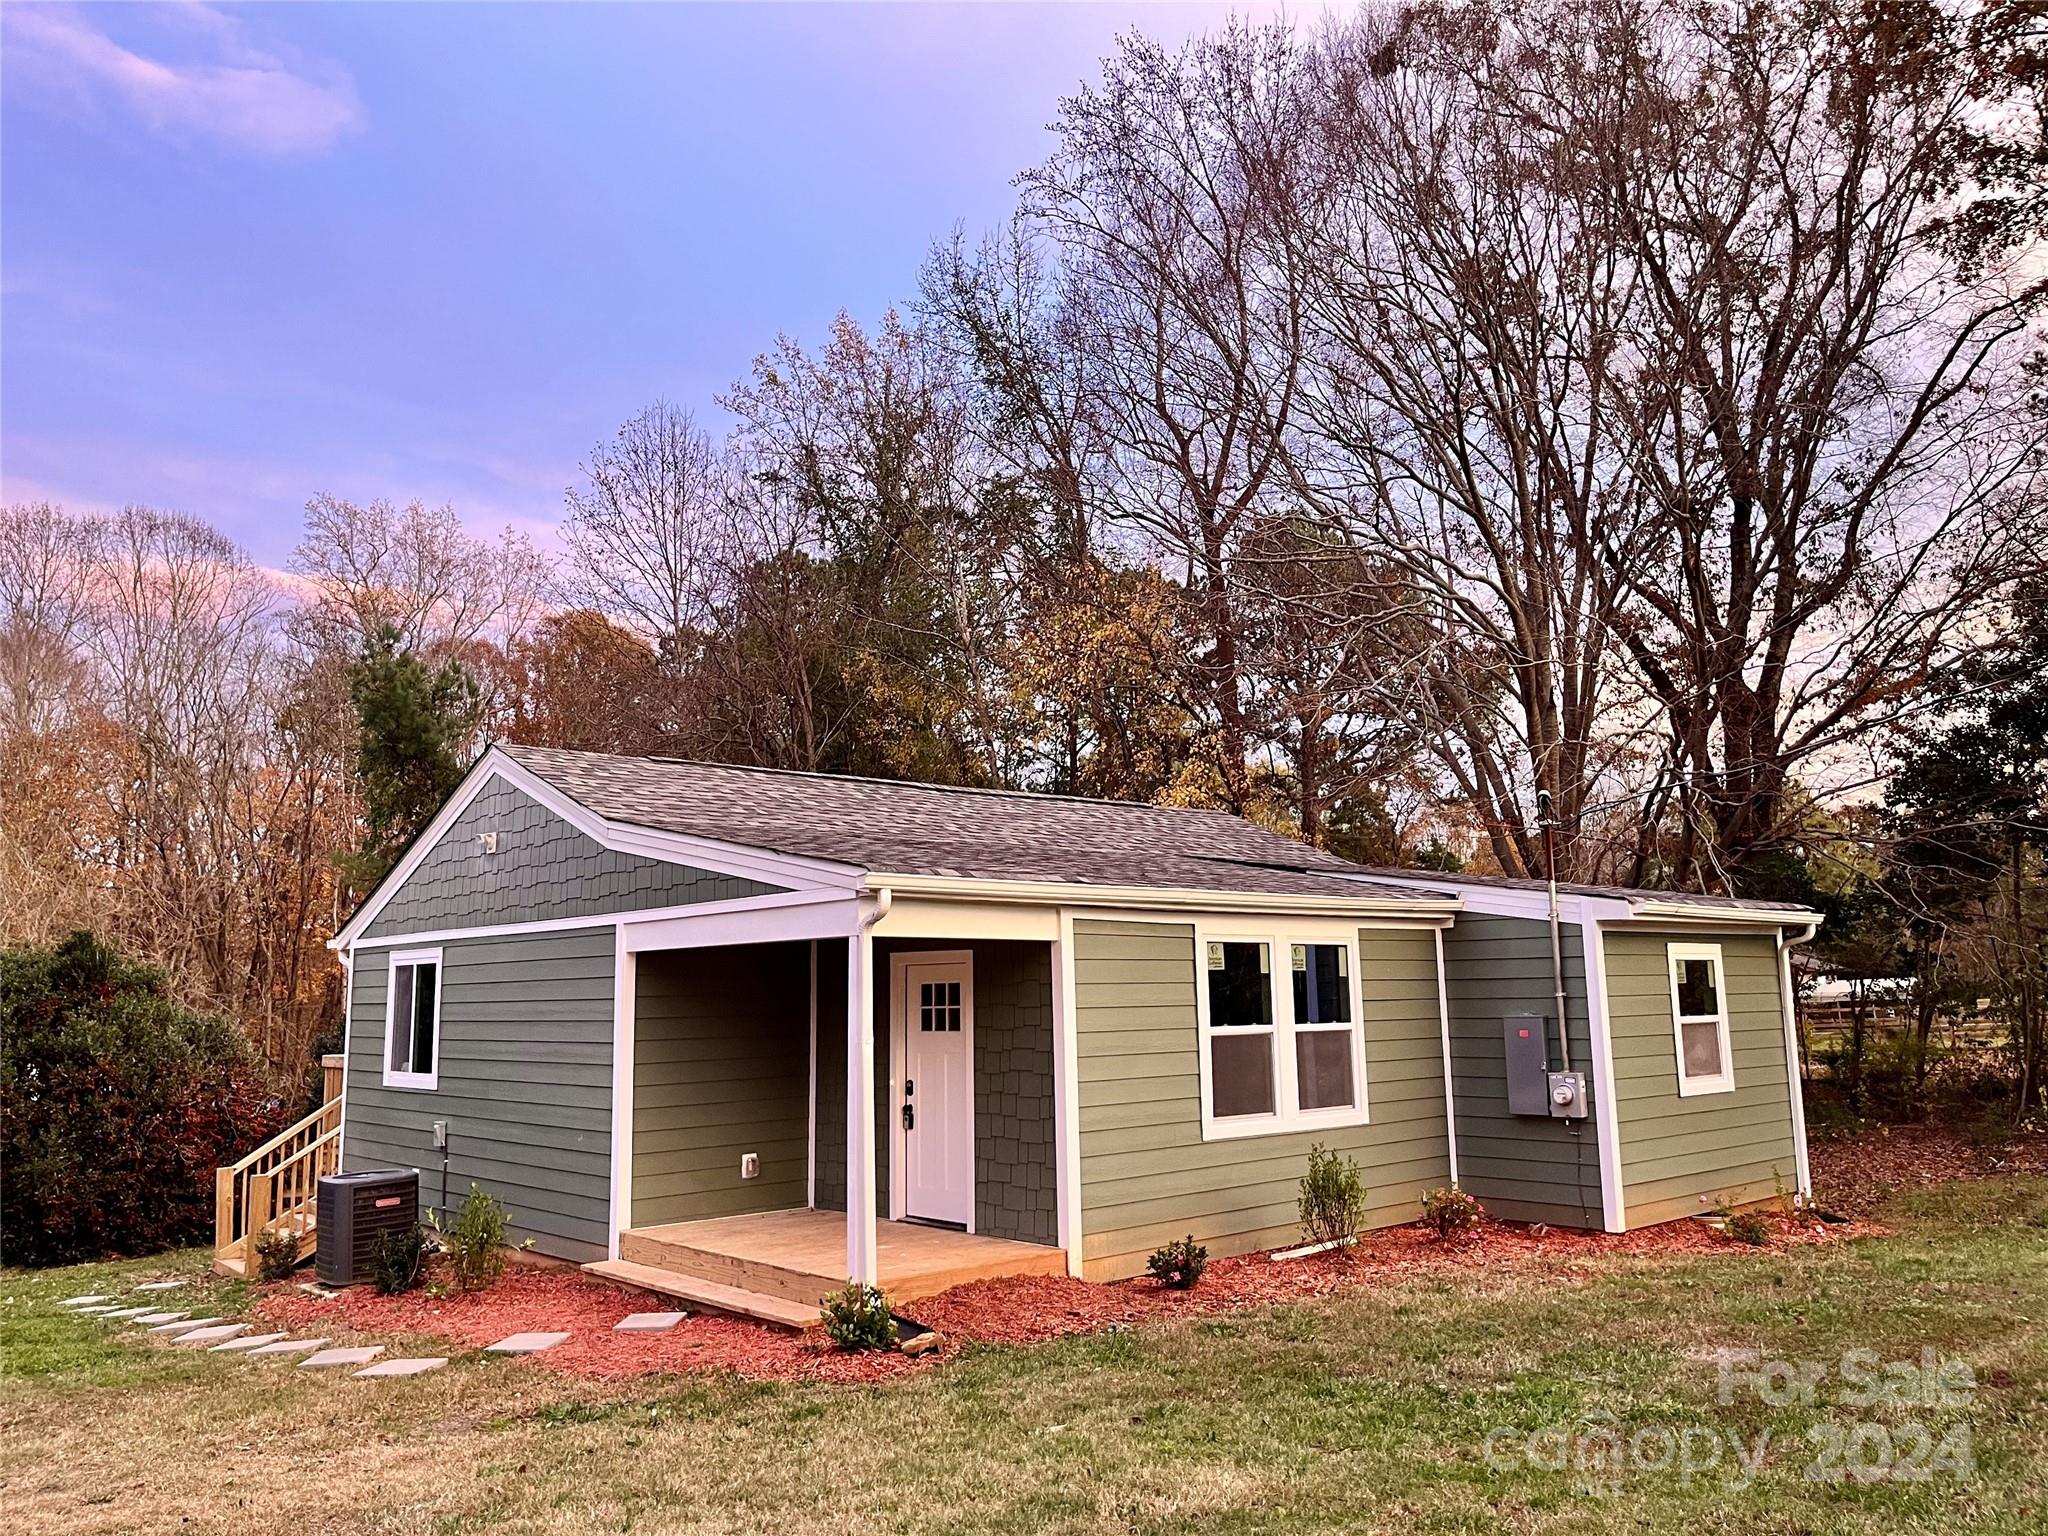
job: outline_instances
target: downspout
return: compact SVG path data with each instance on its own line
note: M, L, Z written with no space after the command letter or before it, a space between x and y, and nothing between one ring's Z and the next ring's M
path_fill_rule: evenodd
M1810 1204L1813 1196L1803 1105L1803 1063L1799 1055L1794 990L1790 961L1790 950L1811 941L1822 924L1816 920L1807 922L1795 936L1784 925L1777 928L1775 941L1781 990L1788 1077L1788 1093L1794 1138L1796 1182L1799 1195Z

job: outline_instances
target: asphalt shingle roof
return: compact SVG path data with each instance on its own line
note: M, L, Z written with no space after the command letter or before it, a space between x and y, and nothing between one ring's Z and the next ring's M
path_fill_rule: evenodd
M1223 812L1020 792L966 789L715 764L504 745L506 756L607 820L894 874L1360 899L1443 901L1450 893L1358 879L1359 867Z

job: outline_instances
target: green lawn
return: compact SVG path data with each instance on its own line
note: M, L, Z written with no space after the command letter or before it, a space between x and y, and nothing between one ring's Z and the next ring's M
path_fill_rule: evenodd
M1893 1203L1896 1238L1684 1262L1615 1261L1596 1270L1418 1279L1321 1303L1024 1348L975 1350L905 1384L865 1390L674 1377L620 1388L568 1381L527 1363L467 1357L420 1381L356 1382L147 1345L94 1321L51 1311L52 1298L201 1266L199 1256L0 1278L1 1501L10 1530L251 1532L1116 1531L2039 1531L2048 1526L2048 1180L1941 1186ZM1847 1349L1916 1362L1924 1349L1968 1362L1979 1384L1950 1405L1850 1408L1832 1371ZM1811 1405L1770 1406L1749 1390L1718 1403L1716 1349L1828 1365ZM1806 1471L1832 1446L1929 1477L1813 1481ZM1637 1445L1604 1473L1528 1465L1563 1448ZM1712 1443L1721 1463L1693 1476L1656 1462L1675 1444L1700 1463ZM1764 1430L1772 1436L1748 1481L1735 1480L1733 1442L1751 1456Z

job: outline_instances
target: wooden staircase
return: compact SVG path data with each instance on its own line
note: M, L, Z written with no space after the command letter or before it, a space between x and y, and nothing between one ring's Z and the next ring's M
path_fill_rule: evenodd
M318 1242L315 1224L319 1178L339 1171L343 1062L339 1055L322 1058L325 1098L321 1107L231 1165L216 1170L215 1271L237 1275L255 1274L254 1239L265 1231L278 1230L296 1237L300 1259L310 1256Z

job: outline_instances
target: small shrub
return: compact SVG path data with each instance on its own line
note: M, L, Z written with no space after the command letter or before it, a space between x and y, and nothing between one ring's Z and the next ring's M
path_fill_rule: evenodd
M1727 1236L1736 1241L1751 1246L1768 1246L1771 1234L1770 1226L1763 1214L1753 1209L1728 1215L1723 1229Z
M381 1295L397 1294L413 1289L422 1277L427 1247L425 1230L416 1223L406 1227L380 1233L370 1248L371 1279L374 1290Z
M1148 1272L1165 1287L1181 1290L1191 1289L1200 1279L1208 1263L1208 1250L1189 1235L1182 1239L1169 1242L1151 1254L1147 1262Z
M846 1350L886 1350L896 1345L897 1331L886 1295L879 1288L849 1281L847 1285L824 1298L821 1310L824 1330L835 1346Z
M449 1257L453 1281L459 1290L477 1290L489 1285L502 1274L506 1261L507 1214L503 1203L474 1183L451 1227L440 1229L438 1215L430 1214L440 1232L442 1245Z
M1485 1215L1482 1203L1475 1197L1454 1186L1447 1186L1426 1192L1421 1199L1423 1221L1439 1239L1449 1240L1472 1232Z
M1332 1152L1319 1143L1312 1145L1307 1173L1301 1178L1298 1211L1303 1230L1311 1243L1334 1243L1354 1238L1363 1223L1366 1190L1356 1161Z
M300 1264L299 1237L280 1228L270 1228L256 1234L252 1242L255 1261L253 1269L257 1277L264 1281L281 1281L289 1278Z

